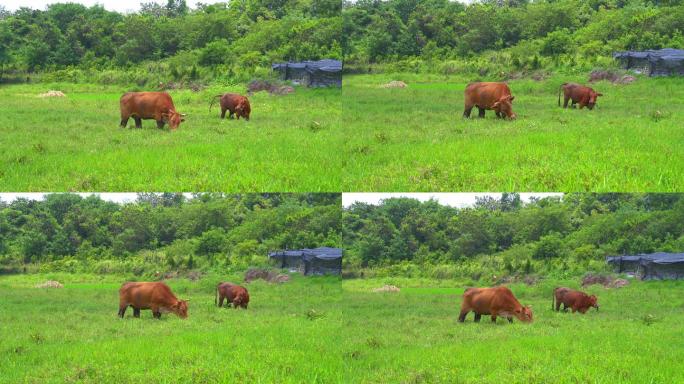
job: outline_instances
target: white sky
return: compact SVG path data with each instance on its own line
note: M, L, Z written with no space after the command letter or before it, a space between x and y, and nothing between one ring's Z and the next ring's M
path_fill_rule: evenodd
M356 202L362 202L374 205L378 205L383 199L405 197L416 199L422 202L424 202L434 198L439 204L459 208L469 207L474 205L477 197L489 196L499 198L501 197L501 193L342 193L342 204L344 208L347 208ZM528 202L531 196L540 198L552 196L563 196L563 193L520 193L521 201Z
M137 197L137 193L76 193L84 198L91 195L99 195L102 200L120 203L134 202ZM32 200L43 200L44 196L51 193L0 193L0 201L7 202L11 202L19 198L24 198ZM184 193L185 198L192 198L192 194L188 193Z
M22 7L28 7L34 9L44 10L47 5L57 3L79 3L88 6L99 4L103 5L106 9L111 11L126 12L135 11L139 10L140 2L149 2L153 0L60 0L0 0L0 5L4 6L7 10L14 11ZM201 0L202 3L208 4L220 2L225 2L228 0ZM194 8L198 0L185 0L189 7ZM166 0L154 0L156 2L160 4L166 4Z

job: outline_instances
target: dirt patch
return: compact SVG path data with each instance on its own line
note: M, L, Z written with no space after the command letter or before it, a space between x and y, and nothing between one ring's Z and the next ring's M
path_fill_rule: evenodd
M285 274L281 274L265 269L260 269L254 268L249 270L245 273L244 282L248 283L255 280L261 279L267 281L271 283L284 283L290 280L290 276Z
M581 286L584 287L591 285L598 284L602 285L607 288L620 288L625 286L629 284L628 280L618 278L608 275L595 274L589 273L582 278Z
M398 286L390 285L383 285L385 286L379 288L373 289L373 292L379 293L390 292L400 292L400 288L396 287Z
M167 83L160 82L158 85L159 90L163 90L188 89L192 90L194 92L198 92L203 90L207 87L205 84L195 81L186 82L180 81L182 82L165 82Z
M50 280L43 283L36 285L35 288L63 288L63 285L57 281L54 281Z
M620 73L616 71L606 70L596 70L591 72L589 78L589 82L593 82L605 80L605 81L609 81L614 84L629 84L637 80L637 78L633 76Z
M295 88L291 86L282 84L276 82L265 80L253 80L248 84L247 88L247 92L250 96L254 93L262 91L266 91L273 95L284 95L296 92L295 91Z
M66 97L66 96L63 92L59 91L51 90L50 91L41 94L38 96L42 98L51 97Z
M393 80L388 83L381 85L380 88L406 88L407 86L407 84L405 82L401 81L397 81Z

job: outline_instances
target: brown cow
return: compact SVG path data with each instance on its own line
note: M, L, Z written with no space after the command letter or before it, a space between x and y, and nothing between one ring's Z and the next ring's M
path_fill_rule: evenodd
M512 102L514 99L507 84L498 82L478 82L469 84L465 90L465 103L464 118L469 118L473 107L477 105L479 112L479 118L485 118L485 110L494 110L497 117L502 118L506 117L510 119L515 119L516 115L512 110Z
M482 315L491 315L492 322L496 322L497 316L502 316L507 318L509 322L513 323L512 316L514 316L523 322L533 322L533 316L531 307L527 306L523 307L508 288L504 286L489 288L470 288L466 289L463 295L463 300L460 313L458 320L463 323L467 314L472 310L475 314L474 322L479 322Z
M598 299L594 294L590 296L583 292L564 287L559 287L554 290L552 301L552 311L554 307L554 298L555 300L555 310L560 311L560 305L563 304L563 311L567 311L568 306L572 309L572 313L578 311L583 314L586 313L589 308L594 307L597 311L599 310Z
M119 310L118 314L122 319L128 306L132 307L136 318L140 317L140 309L151 309L154 318L161 319L161 312L172 312L183 319L187 318L188 300L178 300L169 287L164 282L128 282L123 284L119 291L120 299Z
M165 123L168 123L171 129L177 129L181 122L185 121L185 114L180 114L176 110L170 95L165 92L130 92L123 95L120 100L121 120L121 127L125 128L130 117L134 118L136 128L142 128L142 119L152 119L156 120L158 128L163 128Z
M251 111L251 107L248 98L244 96L236 94L226 93L226 94L214 96L210 104L210 112L216 98L220 98L221 112L221 119L225 118L226 111L229 111L229 118L233 120L233 115L236 115L238 120L242 117L249 121Z
M228 305L232 304L234 308L242 307L246 310L249 302L249 296L248 292L244 287L226 282L217 284L215 299L215 304L222 308L224 299L227 299Z
M564 83L559 87L558 102L558 106L560 106L560 95L562 90L564 94L564 103L563 108L567 108L569 99L573 101L571 105L574 109L576 103L578 103L581 110L585 105L588 109L592 110L596 104L598 96L603 96L603 93L598 93L591 88L574 83Z

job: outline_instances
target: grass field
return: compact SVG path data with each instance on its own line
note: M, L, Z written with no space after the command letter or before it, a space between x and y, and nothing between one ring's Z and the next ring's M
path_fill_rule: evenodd
M681 123L684 112L684 78L640 78L629 86L600 82L591 86L604 94L595 110L564 110L557 105L559 84L572 81L586 83L586 77L555 77L539 82L527 79L510 81L517 120L513 122L497 120L489 110L486 119L463 120L463 90L470 79L419 74L354 75L345 77L343 89L343 135L346 139L342 191L625 191L681 191L684 186L684 127ZM404 89L385 89L378 87L391 80L404 80L409 86ZM478 116L475 108L472 117Z
M111 86L60 84L0 86L0 191L135 191L308 192L340 190L341 164L339 156L332 155L341 142L338 125L341 106L341 90L297 88L296 93L284 96L271 96L261 91L251 97L252 111L251 121L220 120L217 106L209 113L210 96L228 92L244 93L244 87L223 88L213 87L197 93L186 90L170 92L178 111L190 115L177 131L159 130L153 120L143 120L143 129L120 129L119 97L129 88ZM51 89L58 89L67 94L65 98L40 98L36 96Z
M558 285L577 287L577 281L544 281L537 286L509 285L523 305L532 304L535 320L531 325L515 321L511 324L501 318L493 325L487 315L475 324L471 312L464 323L458 323L457 318L464 285L456 282L402 279L343 280L344 309L343 325L345 329L343 343L348 382L391 383L663 383L684 382L684 282L635 282L621 289L606 289L594 285L586 290L599 296L600 311L592 310L585 315L553 312L551 308L551 291ZM371 289L386 283L395 284L403 289L397 293L372 293Z
M140 319L133 318L130 309L124 320L117 318L118 289L124 278L58 274L1 277L0 282L0 382L5 383L130 383L153 377L160 383L274 383L624 383L668 383L684 381L684 282L634 282L622 289L605 289L595 285L586 290L599 296L600 311L591 310L585 315L551 311L551 290L558 285L577 287L577 281L544 281L532 287L514 283L510 287L523 304L533 306L535 321L530 324L500 320L494 325L485 316L480 324L474 323L471 313L464 324L456 322L464 282L397 278L340 281L336 278L297 278L283 285L271 285L260 281L249 284L251 299L249 310L217 309L213 303L213 289L217 280L239 280L238 276L206 277L199 281L172 280L168 283L180 298L190 298L189 319L183 320L166 313L161 321L153 319L150 311L143 311ZM34 284L53 278L65 283L64 289L37 289ZM401 286L400 293L372 293L372 289L387 283Z
M0 278L0 383L141 383L153 378L158 383L330 383L344 382L340 346L340 280L336 278L295 278L287 284L273 285L260 281L249 284L251 299L248 310L220 309L214 306L213 290L219 278L205 278L197 282L174 280L168 282L179 298L190 299L189 317L185 321L166 313L161 320L153 319L150 311L142 311L140 320L133 318L130 308L123 321L117 317L118 289L124 278L67 275L13 276ZM64 289L37 289L33 285L53 277L66 284ZM219 279L240 281L236 275Z

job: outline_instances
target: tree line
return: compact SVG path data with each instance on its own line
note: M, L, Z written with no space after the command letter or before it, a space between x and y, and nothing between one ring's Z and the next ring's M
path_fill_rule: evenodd
M588 270L600 271L606 269L605 256L658 252L684 252L684 194L598 194L580 193L566 195L562 198L545 198L523 203L518 194L504 194L501 199L482 198L472 207L462 209L441 205L435 201L422 202L408 198L394 198L385 200L379 205L356 203L343 211L343 240L346 251L345 268L348 273L363 270L396 274L478 275L489 272L500 275L540 273L582 273Z
M483 0L468 4L446 0L359 0L344 2L343 50L346 62L353 65L392 64L390 68L396 70L423 68L447 72L478 71L482 74L505 70L531 70L554 67L571 68L587 68L612 65L611 53L620 50L638 50L666 48L684 48L684 10L682 0L545 0L538 1L520 0Z
M243 195L199 194L189 199L180 194L139 194L134 202L121 204L103 200L95 195L84 197L74 194L49 194L42 201L19 199L9 202L0 202L0 268L7 270L21 270L26 265L30 270L108 273L145 273L151 271L166 271L221 268L231 267L239 270L251 265L267 265L267 251L290 248L312 248L322 246L340 247L341 211L339 194L247 194Z
M188 7L185 0L168 0L166 5L150 2L142 3L139 12L127 14L109 11L98 5L89 7L73 3L52 4L41 10L23 7L11 13L0 6L0 70L27 72L50 72L71 70L61 74L62 78L77 77L86 71L122 70L163 74L168 81L207 78L239 78L267 72L273 62L292 60L312 60L324 58L341 58L340 32L341 28L341 3L337 0L238 0L208 5L200 3L193 9Z

